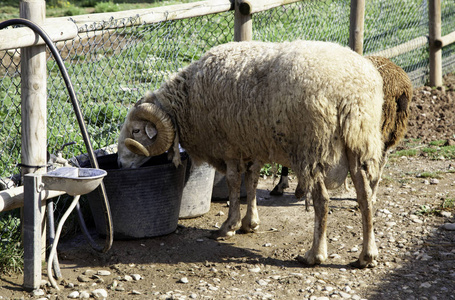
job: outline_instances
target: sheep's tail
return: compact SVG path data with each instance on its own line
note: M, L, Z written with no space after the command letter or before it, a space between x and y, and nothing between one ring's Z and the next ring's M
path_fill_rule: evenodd
M370 99L370 102L367 101L360 105L356 104L345 105L341 111L341 126L342 134L346 147L358 156L362 165L366 166L368 175L370 180L377 180L380 175L380 167L383 157L383 144L381 130L382 94L382 90L381 92L374 93L373 97L368 97L365 99Z

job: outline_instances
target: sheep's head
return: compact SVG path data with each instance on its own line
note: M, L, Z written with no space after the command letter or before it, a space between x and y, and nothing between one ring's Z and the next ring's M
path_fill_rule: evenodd
M120 133L118 143L118 162L120 167L125 168L133 168L138 167L147 161L149 157L161 154L168 150L173 145L175 134L175 130L171 119L166 113L153 103L142 103L139 101L129 112Z

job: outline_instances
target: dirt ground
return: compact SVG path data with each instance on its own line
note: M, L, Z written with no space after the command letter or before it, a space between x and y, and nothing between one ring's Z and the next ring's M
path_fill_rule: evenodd
M202 217L180 220L177 231L166 236L129 241L115 241L111 250L104 254L93 251L81 234L59 244L59 258L64 280L59 291L44 284L41 290L31 293L22 291L22 275L0 275L0 299L60 299L89 297L95 289L104 289L110 299L317 299L341 298L346 299L455 299L455 231L442 225L455 223L453 211L436 211L446 199L455 199L455 161L442 158L433 161L424 156L392 158L386 167L376 203L375 230L379 250L378 267L371 269L355 269L348 264L356 260L361 250L361 217L355 199L355 192L342 189L331 192L330 213L328 220L328 259L324 264L314 267L304 267L294 259L310 248L313 229L313 210L305 211L305 204L294 197L295 180L291 180L291 186L283 196L268 196L275 183L271 178L261 179L257 191L261 228L256 234L239 234L227 241L216 241L208 238L209 234L226 219L228 207L225 201L212 202L210 211ZM441 89L422 88L415 91L407 139L420 139L421 143L418 147L435 140L454 141L455 125L454 118L455 76L445 77L445 87ZM440 178L432 179L422 177L423 172L437 173ZM398 148L408 148L403 141ZM48 278L43 267L43 279Z

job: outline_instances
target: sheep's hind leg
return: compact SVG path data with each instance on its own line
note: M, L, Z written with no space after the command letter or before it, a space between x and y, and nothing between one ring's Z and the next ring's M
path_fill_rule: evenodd
M260 162L256 162L249 166L245 175L245 183L247 191L247 211L242 221L242 231L247 233L250 232L255 232L259 227L260 222L257 207L256 190L258 183L259 174L261 166Z
M279 196L283 195L285 189L289 187L288 170L288 168L283 166L282 169L282 171L279 182L270 193L270 195Z
M327 241L326 239L329 195L325 186L322 175L319 175L312 191L312 196L315 215L313 244L310 250L303 256L298 256L297 260L307 265L313 265L320 264L327 259Z
M227 163L226 177L226 181L228 186L229 194L229 208L228 217L226 221L222 224L221 228L217 231L213 232L212 238L217 239L226 239L234 236L237 230L240 229L241 225L240 202L239 197L240 199L241 174L238 167L237 163L230 162L232 163Z
M368 178L367 172L360 162L358 156L349 151L348 154L351 176L357 193L357 199L362 215L363 239L363 248L358 260L354 263L352 265L359 268L374 267L377 265L376 259L378 255L378 250L376 245L373 224L373 203L377 186L374 182L373 185Z

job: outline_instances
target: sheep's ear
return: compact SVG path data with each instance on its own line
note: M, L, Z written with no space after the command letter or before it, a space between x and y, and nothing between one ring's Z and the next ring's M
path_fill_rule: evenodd
M149 139L153 137L154 141L142 145L147 148L147 150L151 156L159 155L167 151L173 144L175 133L174 125L169 115L153 103L142 103L135 108L131 113L129 117L132 120L144 121L148 124L155 127L154 130L146 129L146 133Z
M156 135L157 134L157 130L152 123L147 123L145 127L145 131L149 139L153 139Z

